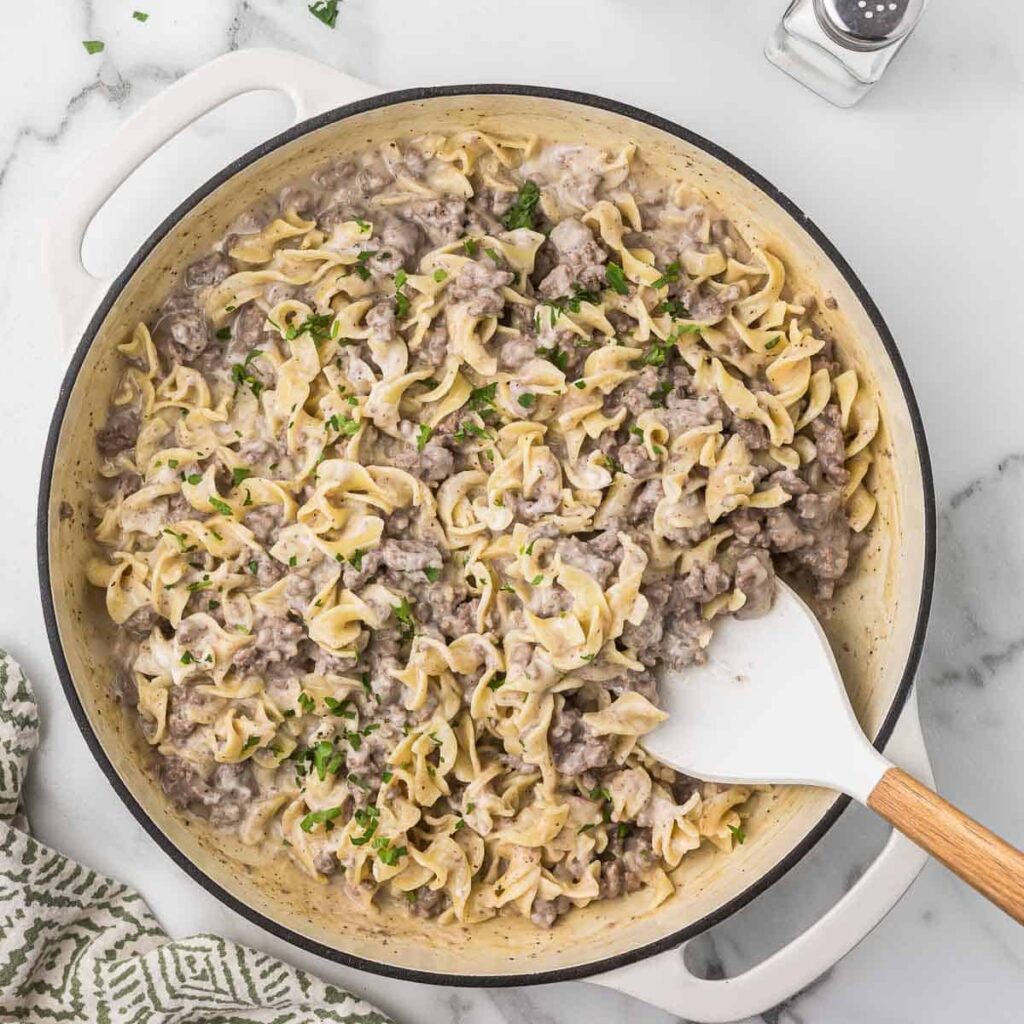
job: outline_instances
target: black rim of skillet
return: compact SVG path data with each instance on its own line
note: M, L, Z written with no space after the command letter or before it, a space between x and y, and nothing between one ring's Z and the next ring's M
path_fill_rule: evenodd
M43 460L37 514L37 557L42 603L49 642L64 691L81 732L104 774L137 821L182 870L230 908L275 936L333 962L380 975L415 982L466 987L504 987L578 980L625 966L674 947L720 923L767 889L803 858L836 821L850 800L839 795L816 825L779 863L731 900L699 920L657 940L604 959L547 971L476 976L416 970L367 959L324 945L270 919L225 890L183 854L146 813L116 771L92 729L73 682L59 638L49 572L48 515L53 466L66 407L81 366L106 315L132 276L156 246L191 208L241 170L276 149L322 127L380 107L443 97L490 95L508 95L569 102L618 114L670 134L703 150L746 178L789 213L822 249L856 295L881 338L898 379L913 427L924 491L925 543L921 598L910 652L897 690L874 744L880 750L892 733L907 698L921 654L933 590L936 534L934 492L929 454L920 413L904 364L884 319L854 271L816 224L773 184L722 147L666 119L618 101L576 91L521 85L471 85L416 88L390 92L341 106L297 124L256 147L225 167L178 205L148 237L110 287L83 333L64 377L49 430Z

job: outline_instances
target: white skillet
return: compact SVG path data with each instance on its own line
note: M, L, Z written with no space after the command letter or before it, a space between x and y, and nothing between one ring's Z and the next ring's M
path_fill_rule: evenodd
M873 810L1014 918L1024 924L1024 854L970 818L901 769L895 767L873 748L858 725L826 636L812 612L791 588L779 581L771 612L754 619L725 618L718 623L706 664L663 675L658 688L669 718L644 738L644 747L661 761L692 777L723 783L790 783L815 785L840 790Z

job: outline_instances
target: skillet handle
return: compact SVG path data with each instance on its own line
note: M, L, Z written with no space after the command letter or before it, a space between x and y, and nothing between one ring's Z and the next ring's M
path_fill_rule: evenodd
M846 894L824 916L772 956L736 977L720 980L701 979L692 974L684 963L685 944L637 963L587 980L631 995L686 1020L715 1024L758 1016L798 993L852 950L891 910L927 862L927 855L895 830L876 859ZM931 784L933 780L918 716L915 692L911 693L885 752L888 757Z
M113 280L97 278L85 269L80 255L86 230L98 211L130 174L161 146L202 115L234 97L256 90L271 90L285 94L295 106L295 121L302 121L321 111L375 94L379 90L337 70L294 53L271 49L254 48L225 54L183 76L134 113L102 147L87 158L70 177L42 234L43 259L60 315L62 342L67 349Z

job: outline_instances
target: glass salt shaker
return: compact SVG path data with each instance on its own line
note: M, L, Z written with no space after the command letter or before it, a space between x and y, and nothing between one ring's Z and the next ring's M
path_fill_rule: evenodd
M793 0L765 46L765 56L785 72L834 104L848 108L858 102L879 79L905 42L921 17L928 0Z

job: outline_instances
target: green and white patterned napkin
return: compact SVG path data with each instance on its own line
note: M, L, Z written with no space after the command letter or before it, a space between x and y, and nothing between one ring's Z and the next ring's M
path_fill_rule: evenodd
M29 755L38 742L38 713L32 689L17 663L0 649L0 1020L102 1024L304 1024L308 1022L347 1022L351 1024L391 1024L389 1018L353 995L265 954L210 935L170 941L140 896L128 887L73 862L31 838L20 810L20 797Z

